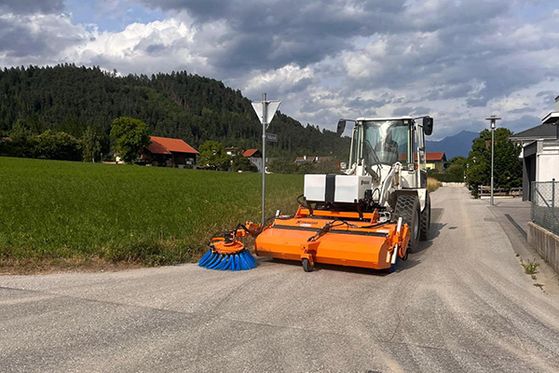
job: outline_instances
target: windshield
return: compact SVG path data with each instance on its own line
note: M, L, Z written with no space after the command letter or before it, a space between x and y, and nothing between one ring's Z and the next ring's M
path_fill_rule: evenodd
M386 121L367 121L363 122L364 137L363 138L363 156L367 164L372 165L381 163L391 165L399 161L404 164L409 162L410 146L409 125L407 121L399 120L388 120Z

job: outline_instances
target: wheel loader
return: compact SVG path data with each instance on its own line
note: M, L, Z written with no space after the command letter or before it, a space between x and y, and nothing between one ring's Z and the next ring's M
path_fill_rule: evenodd
M274 258L301 261L304 271L311 271L316 263L379 269L392 269L398 260L406 260L409 252L418 250L419 240L428 239L431 215L431 207L427 184L425 149L425 135L432 134L433 120L429 117L359 118L355 120L342 119L338 123L338 135L343 133L347 123L355 123L352 132L348 166L343 174L308 174L304 176L304 193L299 199L299 207L295 214L290 216L277 215L255 238L255 253L260 256L270 256Z
M406 260L409 252L417 251L420 240L428 239L431 216L431 207L427 184L425 148L425 135L432 134L433 120L430 116L416 117L407 117L342 119L338 123L337 133L341 137L348 123L353 123L348 166L341 174L308 174L304 176L304 192L298 199L299 207L293 215L278 214L263 226L249 222L212 239L209 250L198 263L202 266L210 269L237 270L254 268L256 263L239 239L248 235L255 236L254 252L258 255L301 262L303 269L309 273L317 263L367 268L378 270L394 270L398 260Z

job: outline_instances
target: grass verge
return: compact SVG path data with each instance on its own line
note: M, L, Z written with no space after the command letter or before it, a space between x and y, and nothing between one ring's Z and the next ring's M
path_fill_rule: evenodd
M0 157L0 272L23 272L53 268L77 268L149 265L153 266L182 263L196 260L205 249L206 242L212 234L247 220L260 221L260 175L253 173L234 173L131 166L122 166ZM296 208L296 198L303 190L303 179L301 175L275 175L268 175L267 214L272 215L277 208L289 213Z

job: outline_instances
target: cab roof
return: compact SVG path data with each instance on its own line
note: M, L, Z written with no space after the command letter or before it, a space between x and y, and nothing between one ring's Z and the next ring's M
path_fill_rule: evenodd
M402 116L400 117L361 117L356 119L356 121L380 121L399 120L413 120L414 118L410 116Z

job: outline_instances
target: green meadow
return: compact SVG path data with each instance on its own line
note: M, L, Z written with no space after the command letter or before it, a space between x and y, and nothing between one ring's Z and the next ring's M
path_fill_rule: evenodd
M135 263L143 265L174 264L196 260L212 234L233 227L236 223L248 220L260 221L260 174L205 171L120 165L90 164L86 163L0 157L0 266L15 263L64 260L78 262L92 259L113 263ZM277 209L291 213L296 207L296 196L302 193L303 179L301 175L287 175L273 174L267 176L268 184L267 202L269 216Z

